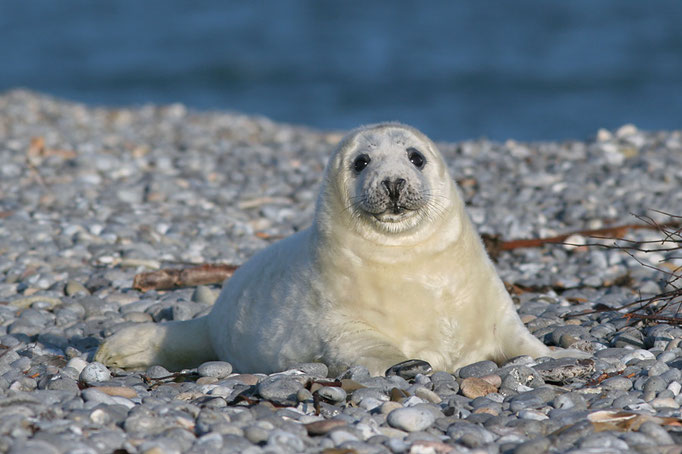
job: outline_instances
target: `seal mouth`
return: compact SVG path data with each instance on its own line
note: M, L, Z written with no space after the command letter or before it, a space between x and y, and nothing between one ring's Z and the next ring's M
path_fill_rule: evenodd
M398 205L397 204L379 213L372 213L372 216L378 221L384 223L397 223L406 220L414 215L414 211Z

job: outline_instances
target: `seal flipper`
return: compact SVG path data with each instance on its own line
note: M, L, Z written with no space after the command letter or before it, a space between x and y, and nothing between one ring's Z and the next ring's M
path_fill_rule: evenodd
M205 316L197 319L179 322L155 323L146 323L125 327L104 341L95 355L95 360L107 365L130 369L143 368L153 365L160 365L170 370L176 370L195 367L206 361L218 359L212 348Z

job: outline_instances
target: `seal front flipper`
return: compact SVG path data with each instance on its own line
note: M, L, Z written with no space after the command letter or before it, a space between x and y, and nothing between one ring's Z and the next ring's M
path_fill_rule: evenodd
M169 370L178 370L195 367L204 362L217 358L211 345L206 324L206 317L181 322L155 323L144 323L126 327L120 330L103 342L95 356L95 361L111 366L130 369L146 368L152 365L160 365Z

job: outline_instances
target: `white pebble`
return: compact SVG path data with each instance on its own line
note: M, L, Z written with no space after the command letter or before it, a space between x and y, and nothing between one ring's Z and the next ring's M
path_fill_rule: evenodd
M80 358L76 357L74 357L67 362L66 367L70 367L74 369L80 374L84 368L88 365L88 362Z
M676 396L679 394L682 389L682 385L678 382L676 381L672 381L667 387L668 391L669 390Z
M111 375L109 371L105 365L101 363L97 362L92 362L94 363L87 364L82 370L79 377L79 380L89 385L105 381L111 379Z
M435 417L433 413L423 408L413 408L402 408L394 410L388 415L387 420L389 425L395 428L409 432L420 431L426 429L434 423Z

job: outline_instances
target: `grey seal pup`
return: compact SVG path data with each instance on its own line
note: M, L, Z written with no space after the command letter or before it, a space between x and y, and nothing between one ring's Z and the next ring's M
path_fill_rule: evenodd
M575 351L552 351L525 328L467 213L460 193L434 143L418 130L398 123L386 123L353 129L339 144L327 164L312 226L262 250L244 264L228 279L210 315L189 321L136 325L122 329L103 342L94 359L106 364L126 368L139 368L158 363L172 370L194 367L205 361L218 359L229 361L236 371L269 373L284 370L302 362L325 362L333 375L352 365L364 365L374 374L381 374L396 364L412 360L427 361L433 369L454 372L457 368L481 360L503 361L519 355L542 356L577 356Z

